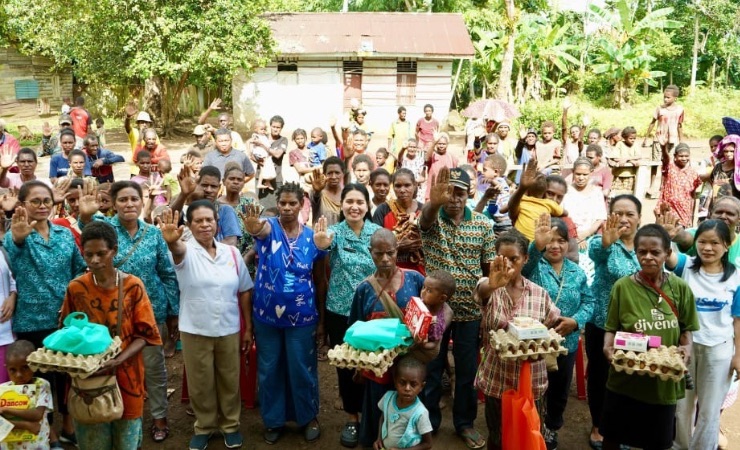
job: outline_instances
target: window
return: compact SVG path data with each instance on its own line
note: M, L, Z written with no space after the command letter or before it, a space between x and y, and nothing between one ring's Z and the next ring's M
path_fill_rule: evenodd
M412 105L416 103L416 92L417 70L417 65L416 61L397 61L397 104L402 105Z
M298 71L297 64L295 63L278 63L277 70L279 72L296 72Z
M343 103L345 109L351 109L352 100L354 99L362 103L362 83L363 61L343 61L344 88Z
M34 80L15 80L14 84L15 88L16 99L19 100L37 99L39 96L39 85L38 81Z

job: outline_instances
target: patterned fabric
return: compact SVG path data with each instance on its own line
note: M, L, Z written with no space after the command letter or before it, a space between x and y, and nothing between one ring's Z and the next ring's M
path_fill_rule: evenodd
M118 287L105 289L97 285L94 281L92 273L87 273L69 283L61 312L61 318L73 312L85 312L90 322L108 326L112 337L116 334L118 319ZM147 345L163 345L147 293L141 280L131 274L123 278L123 307L121 331L122 352L137 339L144 339ZM122 394L124 409L122 419L134 419L142 417L145 393L144 378L144 367L142 353L140 352L122 363L116 370L116 378Z
M664 203L670 206L671 210L678 216L680 224L686 227L691 227L693 223L694 205L694 192L702 183L696 171L688 165L683 168L679 168L676 164L671 162L669 158L664 158L662 165L663 182L659 204Z
M418 219L421 214L423 205L417 201L417 209L413 216L400 212L404 210L398 204L396 200L390 200L385 203L379 204L373 215L373 222L381 226L394 232L399 241L405 237L413 239L420 239L420 230L418 224ZM416 270L425 276L424 262L422 249L412 251L399 249L397 255L397 266L401 268ZM390 206L394 203L394 207Z
M358 284L376 270L369 251L370 239L373 233L382 227L366 219L359 237L350 227L345 220L328 228L334 235L330 248L330 276L326 304L327 310L343 316L349 316L353 293Z
M401 167L411 170L414 175L415 180L419 180L421 176L425 163L424 156L420 152L422 150L417 150L418 153L414 159L407 158L405 152L401 163ZM427 183L426 182L418 186L416 201L423 202L425 198L426 187Z
M44 414L41 420L41 427L36 439L30 442L0 443L0 450L42 450L49 449L50 426L48 420L48 414ZM45 407L47 413L54 411L53 402L50 382L42 378L33 378L30 383L35 387L29 392L29 397L31 402L28 409L34 409L40 407ZM11 386L15 385L11 380L2 384L2 386Z
M628 250L620 239L606 249L602 247L602 239L601 235L596 235L589 241L589 257L593 260L595 267L594 280L591 288L595 298L594 314L590 322L602 329L604 328L609 305L610 293L615 282L622 277L635 273L640 267L634 250Z
M313 231L307 227L303 227L299 236L294 241L287 238L277 218L268 218L271 228L270 235L263 239L255 239L259 263L253 299L253 319L262 323L280 328L312 325L319 319L315 301L315 287L313 279L313 269L314 263L324 257L326 252L319 250L313 242Z
M74 237L68 229L49 223L49 240L47 241L34 229L21 246L16 246L12 239L12 233L6 233L4 243L11 269L15 276L18 292L17 304L13 318L13 331L18 332L31 332L58 328L58 312L62 304L66 288L70 281L85 271L86 265L75 243Z
M366 321L388 317L382 303L373 287L368 280L364 280L357 287L354 293L351 306L348 323L350 325L357 321ZM415 271L402 269L402 278L401 287L394 293L389 293L399 307L404 311L412 296L419 297L424 283L424 277L419 273Z
M495 254L495 236L491 221L481 214L466 208L463 220L457 226L441 208L438 219L428 230L422 230L421 234L425 252L425 267L428 273L434 270L445 270L451 273L456 279L457 287L454 295L448 302L454 313L454 321L468 321L480 319L481 315L477 302L473 298L473 291L482 275L481 262L493 261Z
M179 288L174 268L171 261L168 248L159 229L139 219L137 232L132 238L117 216L106 218L101 215L95 215L93 219L105 221L114 227L117 233L118 241L118 252L113 261L115 267L122 271L133 275L141 279L144 284L152 306L157 323L163 323L168 317L179 316ZM129 252L136 245L134 252L129 256ZM121 266L120 264L128 256L127 260ZM85 228L81 222L80 226Z
M529 260L522 270L522 275L546 290L553 302L561 311L561 315L576 320L579 327L566 337L565 344L569 352L576 352L579 336L585 325L592 318L595 301L583 270L575 263L565 258L559 276L555 271L550 263L544 258L544 254L537 249L533 243L529 245Z
M238 222L242 235L238 238L236 247L243 256L245 254L254 247L254 239L246 229L244 222L241 218ZM252 197L245 195L240 195L238 204L232 208L239 218L247 214L247 206L256 204L258 208L258 213L262 214L263 207ZM253 268L250 266L250 273L253 273Z
M657 122L656 132L655 136L657 140L661 145L669 144L675 144L679 143L679 126L684 122L684 108L674 103L671 108L667 108L661 105L657 107L652 118Z
M142 447L143 433L143 426L141 417L136 419L126 420L121 419L110 423L94 424L85 424L75 423L75 430L79 448L88 449L105 449L128 450L136 450Z
M495 290L484 310L481 325L481 336L488 336L491 330L505 329L510 321L516 316L530 317L543 323L548 326L552 325L561 313L551 300L546 290L523 277L524 289L520 298L516 303L509 295L505 287ZM498 357L489 339L484 339L484 344L481 351L482 359L477 372L475 384L486 396L501 398L503 392L509 389L518 389L521 362L517 359L503 359ZM544 360L531 362L533 398L538 398L545 394L548 383L546 365Z

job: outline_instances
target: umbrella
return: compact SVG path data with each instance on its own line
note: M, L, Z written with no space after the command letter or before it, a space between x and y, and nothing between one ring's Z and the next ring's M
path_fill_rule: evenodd
M463 116L473 118L483 118L497 122L500 122L516 118L520 116L518 109L513 105L505 101L493 99L486 99L476 101L468 106L462 113Z

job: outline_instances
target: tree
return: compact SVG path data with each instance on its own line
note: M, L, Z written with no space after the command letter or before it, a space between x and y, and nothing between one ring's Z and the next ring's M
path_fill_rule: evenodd
M270 61L273 45L268 23L259 16L270 6L267 0L180 0L176 2L158 2L147 0L101 0L96 2L55 0L28 2L24 0L7 0L3 8L8 17L8 27L22 52L48 56L59 66L71 66L77 78L85 82L126 83L150 80L161 98L161 110L158 119L167 134L176 121L178 103L185 86L195 83L206 86L227 84L240 68L249 71Z
M614 106L623 107L639 81L654 83L656 78L665 74L651 69L651 65L656 59L651 53L654 49L651 39L659 30L681 27L681 22L667 18L673 13L673 7L661 8L647 12L640 18L638 14L639 0L617 0L612 7L603 7L593 4L589 5L589 11L595 21L601 25L595 47L593 72L608 77L614 84Z

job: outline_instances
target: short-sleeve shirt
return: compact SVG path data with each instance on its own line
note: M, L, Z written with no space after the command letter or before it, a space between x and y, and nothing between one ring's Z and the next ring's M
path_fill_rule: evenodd
M609 158L614 159L636 159L641 157L640 152L640 148L634 144L630 147L626 145L623 141L620 141L610 152ZM615 176L620 177L631 177L636 173L628 168L618 169L614 171Z
M6 443L4 442L0 443L0 450L44 450L49 449L50 426L47 418L48 414L44 414L41 420L41 427L36 439L33 441ZM35 377L29 384L33 385L32 390L29 394L29 401L30 399L29 409L35 409L41 407L45 407L47 413L53 411L53 401L50 383L46 379ZM16 385L11 381L3 383L0 386L12 386Z
M586 188L580 191L575 188L570 188L563 198L562 207L568 212L568 216L573 220L579 232L583 232L587 228L591 227L596 221L605 221L607 218L607 212L602 190L592 185L587 185Z
M118 301L119 289L115 286L109 290L101 287L94 282L92 273L87 273L69 283L61 312L61 318L73 312L85 312L90 322L105 325L109 330L112 337L116 335L118 320ZM132 275L127 275L123 280L123 306L121 330L122 352L137 339L143 339L147 345L163 345L146 290L140 279ZM142 417L145 393L144 367L142 351L125 360L116 370L116 378L122 394L124 407L123 419L136 419Z
M254 175L255 170L247 155L243 151L232 149L227 153L223 153L219 151L213 151L206 154L203 162L203 166L213 166L219 169L222 178L225 172L225 166L230 162L237 162L247 176Z
M428 121L423 117L418 120L415 128L420 140L423 145L421 147L434 141L434 131L439 128L439 122L433 118L429 121Z
M329 231L335 233L330 248L330 257L329 261L331 270L327 295L326 306L327 310L339 315L348 316L355 288L368 276L372 274L376 268L369 251L371 235L381 227L374 223L366 220L358 237L345 220L329 227Z
M594 308L594 313L591 323L598 327L603 329L605 323L610 300L610 293L615 282L621 278L634 273L641 269L634 250L628 250L620 239L608 247L603 249L601 235L596 235L589 242L589 258L594 261L595 271L592 286L592 291L596 301Z
M519 214L514 225L516 229L524 235L530 241L534 239L536 222L542 213L547 213L553 216L562 216L564 208L551 199L542 199L524 195L520 203Z
M314 263L324 257L326 252L319 250L314 243L312 230L304 226L299 236L294 240L288 240L277 218L267 218L271 228L270 234L262 239L256 238L256 248L259 261L256 278L256 286L253 299L253 320L279 328L299 327L312 325L319 319L315 298L315 286L313 278L313 269Z
M242 238L242 232L239 224L239 220L234 210L230 205L224 204L218 204L218 231L216 237L217 241L221 241L225 238L235 236L238 238Z
M695 331L699 329L699 325L693 293L687 283L671 273L659 288L673 301L679 316L677 318L666 301L658 302L659 296L652 290L638 283L630 276L624 277L617 281L612 290L605 330L609 332L623 331L661 337L661 344L667 346L678 346L680 334L685 331ZM612 391L649 404L668 405L675 405L677 400L684 397L685 379L678 382L662 380L658 377L637 376L617 371L611 366L606 387Z
M371 283L365 278L357 287L354 293L351 305L348 322L350 325L357 321L367 321L382 318L387 318L388 314ZM390 295L399 307L404 311L413 296L420 297L424 282L424 276L413 270L408 270L400 269L402 273L401 287L394 293Z
M391 124L389 131L389 138L392 139L392 148L388 149L394 156L398 154L403 146L409 139L413 137L412 132L412 124L407 120L403 121L397 120Z
M186 241L187 251L184 258L175 268L180 289L180 306L179 327L181 331L202 336L218 337L231 335L240 331L240 316L239 293L252 289L253 284L243 259L235 247L213 241L216 248L216 256L212 257L206 249L194 239Z
M658 124L656 132L656 138L661 145L669 144L675 144L679 143L679 126L684 122L684 109L681 105L674 104L671 108L667 108L661 105L657 107L653 115L653 119L657 121Z
M727 280L721 281L723 273L710 274L705 272L701 267L697 272L692 267L696 261L696 257L689 257L679 253L679 261L673 272L688 284L694 294L700 327L698 331L693 332L693 342L710 347L720 344L732 339L734 333L733 324L733 318L740 316L740 271L736 270Z
M547 164L550 164L553 160L561 158L562 150L562 144L558 139L553 139L548 142L537 141L535 149L538 165L538 170L543 170Z
M89 112L84 108L76 106L72 108L69 112L72 122L72 128L76 136L84 139L89 133L89 128L92 124L92 118Z
M427 162L429 169L426 184L428 187L426 190L426 196L425 200L428 201L432 186L435 179L440 170L444 167L446 167L450 169L458 167L458 161L449 151L444 154L439 154L435 151L432 155L431 159ZM419 158L418 154L416 158Z
M740 269L740 235L736 235L735 239L732 243L728 249L728 260L738 269ZM692 246L687 250L686 255L691 256L697 256L696 250L695 243L692 243ZM697 228L689 228L685 230L694 238L696 233Z
M445 270L451 273L456 280L456 292L448 302L454 313L454 321L465 321L480 320L481 314L477 303L473 298L473 291L482 275L481 264L493 260L495 256L495 236L491 221L478 212L465 208L463 220L457 226L441 208L439 217L429 229L421 231L425 254L425 266L427 273L436 270Z
M383 421L381 425L381 437L384 448L409 448L418 445L421 441L424 434L431 433L433 429L429 417L429 412L418 398L406 408L397 408L397 391L387 391L378 403L378 408L383 412Z
M70 167L69 160L63 157L63 153L59 153L52 156L49 167L49 178L59 178L67 176L70 172ZM83 176L91 176L91 168L89 160L85 157L85 164L83 172Z

